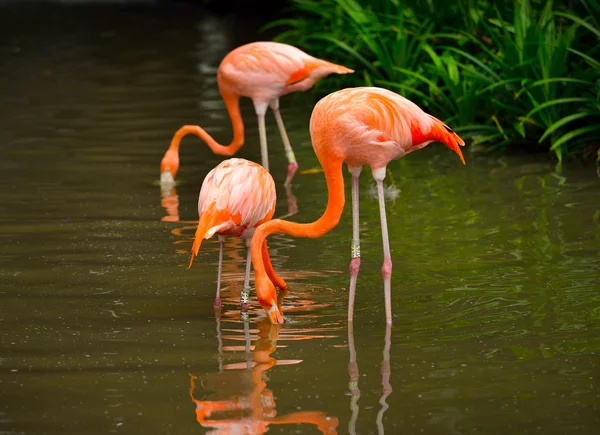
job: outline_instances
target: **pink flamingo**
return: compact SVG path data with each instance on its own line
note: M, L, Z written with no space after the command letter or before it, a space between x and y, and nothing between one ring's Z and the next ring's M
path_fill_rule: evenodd
M265 264L261 255L261 248L268 235L275 233L284 233L295 237L316 238L326 234L338 224L345 202L342 163L346 163L352 176L352 202L353 232L350 269L351 279L349 293L348 320L352 322L357 278L360 264L359 217L359 177L363 165L369 165L377 185L384 255L384 260L382 269L387 323L392 323L391 298L391 281L392 265L385 208L383 181L386 175L386 166L390 161L422 148L434 141L442 142L457 153L464 164L464 158L458 145L464 145L464 141L440 120L426 113L409 100L388 90L372 87L360 87L340 90L329 95L318 102L313 111L310 122L310 132L314 150L324 170L328 191L328 203L324 214L314 223L301 224L278 219L267 222L257 229L251 244L251 255L255 270L255 280L257 295L262 306L266 309L271 309L271 302L276 295L274 286L265 273ZM269 314L272 321L277 323L283 316L271 310Z
M217 308L221 306L220 291L224 241L225 235L245 238L248 248L244 284L241 297L242 309L248 308L250 264L250 242L257 227L272 218L275 210L276 194L275 184L271 175L260 165L244 159L233 158L224 161L211 170L204 180L200 191L198 204L199 218L189 266L191 267L194 258L198 253L203 239L208 239L217 233L219 240L219 254L217 290L214 306ZM285 282L276 275L271 265L266 243L263 244L263 253L268 275L279 288L286 290ZM272 303L275 316L280 312L275 298ZM279 323L284 321L280 318Z
M290 45L273 42L254 42L237 48L228 53L219 66L217 76L219 89L228 111L233 127L233 139L228 146L220 145L201 127L194 125L185 125L176 132L161 162L161 184L172 184L179 168L179 146L183 137L188 134L195 134L207 143L214 153L232 157L244 143L244 127L239 106L239 97L248 97L252 99L258 119L262 162L263 167L269 171L265 119L265 115L269 105L273 111L284 145L289 164L286 185L290 183L298 167L294 154L287 135L279 109L279 97L295 91L304 91L310 88L320 79L333 73L344 74L354 72L348 68L315 58Z

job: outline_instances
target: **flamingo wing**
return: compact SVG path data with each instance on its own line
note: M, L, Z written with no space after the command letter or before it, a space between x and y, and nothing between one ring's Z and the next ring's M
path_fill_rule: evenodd
M253 227L266 218L270 219L274 212L276 198L274 181L270 175L262 166L244 159L233 158L223 162L208 174L201 189L198 206L199 213L201 217L206 214L215 214L230 221L237 226Z
M270 219L274 215L276 198L275 185L272 177L262 166L244 159L233 158L224 161L212 170L205 179L202 185L199 197L198 208L200 217L192 249L191 265L200 248L203 239L235 230L240 233L247 228L253 228Z
M352 167L358 167L366 164L375 169L383 168L392 160L419 149L434 141L443 142L452 149L464 160L459 148L464 142L440 120L426 113L415 104L407 99L386 89L370 87L360 87L341 90L324 98L316 105L311 118L311 132L322 131L318 136L336 136L329 139L330 143L345 144L334 149L334 154L346 161ZM318 140L313 143L315 149L325 147L330 154L332 146ZM333 124L326 122L330 119L336 120Z
M297 70L292 73L291 73L289 77L285 83L287 85L292 85L304 80L310 76L310 72L309 67L305 66L302 68Z
M283 44L268 42L256 42L236 48L226 56L220 66L220 71L232 83L245 88L267 87L271 88L275 86L283 87L291 75L298 71L305 71L305 61L313 58L295 47Z

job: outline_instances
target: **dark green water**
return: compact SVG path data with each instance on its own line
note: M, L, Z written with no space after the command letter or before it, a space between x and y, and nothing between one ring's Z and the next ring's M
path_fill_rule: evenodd
M0 434L129 433L320 433L324 433L491 434L595 434L600 428L600 183L593 167L570 164L557 177L553 164L538 156L493 157L467 151L465 168L448 148L435 144L389 166L399 195L387 202L394 269L392 285L394 325L386 332L381 274L382 251L377 203L368 170L361 180L362 259L354 329L349 331L346 316L351 227L349 200L340 226L319 240L299 240L277 235L269 242L274 264L292 287L283 309L291 321L280 327L269 325L253 297L249 322L241 322L238 305L246 254L241 240L228 240L224 268L224 306L219 321L212 307L216 281L217 241L206 242L193 268L187 271L199 189L204 176L222 159L192 138L184 141L178 190L163 198L158 187L159 162L173 132L184 123L200 123L223 142L230 140L230 126L216 87L215 72L220 58L233 47L256 38L256 23L204 14L195 9L117 8L0 8L0 120L2 188L0 194ZM312 104L305 95L283 97L282 112L302 170L318 167L306 129ZM320 173L298 175L293 187L300 211L292 219L307 223L322 214L326 201L324 177ZM288 204L282 187L287 165L274 120L267 118L271 160L279 195L277 216L287 213ZM258 133L251 103L243 101L248 143L238 156L259 161Z

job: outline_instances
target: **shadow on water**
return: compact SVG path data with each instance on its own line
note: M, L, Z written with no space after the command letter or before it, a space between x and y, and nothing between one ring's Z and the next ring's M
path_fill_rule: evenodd
M291 285L282 307L289 322L279 327L268 326L253 294L247 323L240 320L239 295L243 285L245 246L242 240L227 238L223 274L223 307L216 327L213 307L218 244L208 239L192 269L187 269L197 218L198 193L204 176L223 159L191 137L183 145L177 191L159 192L159 163L173 133L183 124L201 124L221 142L231 138L231 126L214 79L219 61L231 48L254 39L261 23L180 5L51 7L0 6L0 61L0 145L3 188L0 193L0 434L206 433L200 422L269 425L269 433L318 433L320 429L348 433L504 434L508 433L597 434L600 429L600 280L600 183L593 169L570 162L560 173L540 156L489 156L470 149L465 168L439 143L390 164L388 217L393 268L393 327L385 329L378 206L368 175L361 179L360 221L361 253L353 328L346 321L352 224L349 203L337 228L320 239L295 239L276 234L268 239L274 267ZM280 100L289 135L301 167L293 182L298 211L291 219L309 223L320 216L327 203L325 182L308 137L311 101L299 93ZM286 161L273 120L267 128L278 197L276 217L290 212L284 189ZM248 141L238 156L259 162L258 133L251 101L241 100ZM239 408L204 414L210 403ZM314 419L312 424L281 425L276 422ZM197 377L190 404L189 373Z

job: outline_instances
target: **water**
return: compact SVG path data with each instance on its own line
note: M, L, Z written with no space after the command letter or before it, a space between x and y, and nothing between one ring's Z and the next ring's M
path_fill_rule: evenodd
M230 139L230 127L216 87L215 72L219 61L229 49L256 38L257 22L214 15L189 8L135 7L20 8L13 5L0 9L0 105L2 161L0 280L0 434L128 433L358 433L503 434L508 433L593 434L600 428L600 287L599 283L600 189L593 167L572 163L559 174L540 156L497 157L469 151L465 168L451 151L437 144L390 165L388 213L393 261L393 328L385 329L381 273L382 254L377 203L368 170L361 179L362 260L354 328L349 330L346 315L351 226L349 201L340 225L320 240L300 240L275 235L270 242L273 263L292 287L283 307L290 323L271 327L253 298L249 322L241 321L238 306L246 253L241 240L227 240L224 269L224 308L218 317L212 308L216 279L217 242L205 242L192 270L186 270L194 227L198 191L204 175L222 159L192 137L184 142L178 190L160 197L158 164L174 130L186 123L200 123L224 143ZM282 98L282 112L302 170L318 168L306 128L312 103L304 94ZM299 211L292 219L306 223L321 215L326 202L324 177L319 172L297 175L293 188ZM274 120L267 118L271 160L279 195L276 217L286 214L289 204L282 186L286 163ZM239 156L259 161L258 132L250 101L242 103L248 139Z

